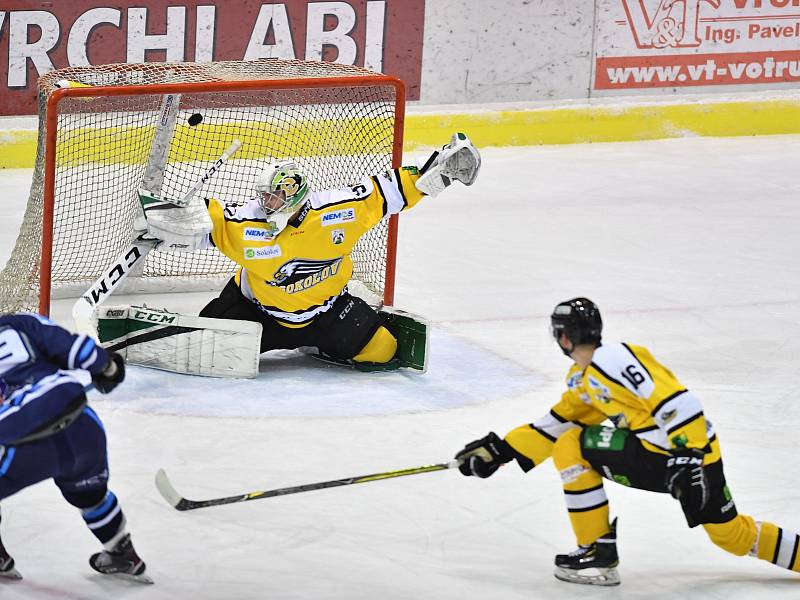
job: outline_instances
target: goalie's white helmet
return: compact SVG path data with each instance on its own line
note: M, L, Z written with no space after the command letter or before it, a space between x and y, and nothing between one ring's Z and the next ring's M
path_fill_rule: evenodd
M297 163L287 161L278 163L263 170L259 176L255 188L256 196L265 212L269 216L283 213L290 216L305 198L308 192L308 185L306 176L299 168Z

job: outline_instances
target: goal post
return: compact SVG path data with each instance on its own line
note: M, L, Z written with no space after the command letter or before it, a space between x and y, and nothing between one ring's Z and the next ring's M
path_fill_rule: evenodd
M132 239L140 188L164 96L173 93L181 98L164 169L161 194L167 197L182 197L234 138L242 141L242 150L225 165L224 172L205 183L199 195L239 204L250 198L260 170L274 160L294 160L308 173L311 190L344 187L370 175L401 166L405 96L401 80L357 67L325 62L266 59L254 61L122 64L54 70L39 79L39 144L29 200L15 247L0 277L0 311L35 310L48 315L52 298L80 296ZM142 268L122 283L121 293L155 293L220 289L237 267L214 248L190 253L149 252ZM376 305L393 305L398 218L392 215L370 230L353 250L354 273L349 289Z

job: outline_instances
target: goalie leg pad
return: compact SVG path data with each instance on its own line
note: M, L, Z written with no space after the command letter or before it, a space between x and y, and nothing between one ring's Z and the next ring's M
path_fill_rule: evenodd
M378 313L383 321L383 326L397 339L397 350L393 359L385 363L367 362L356 362L352 360L336 358L324 353L312 356L329 363L351 367L359 371L371 372L378 371L392 371L402 368L408 368L425 373L428 365L429 325L427 321L416 315L391 307L384 307Z
M427 372L429 337L429 323L421 317L393 307L385 307L378 312L385 318L384 326L397 338L398 348L394 360L398 361L401 366L417 370L423 372Z
M98 339L104 348L119 352L128 363L180 373L207 376L223 377L252 378L258 375L262 325L256 322L198 317L138 306L111 306L100 308L98 315Z

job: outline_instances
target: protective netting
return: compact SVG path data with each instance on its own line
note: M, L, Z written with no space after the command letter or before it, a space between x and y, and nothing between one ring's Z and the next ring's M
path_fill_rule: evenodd
M42 225L45 208L45 146L54 143L54 193L51 286L52 297L80 295L132 240L137 198L160 113L163 93L180 93L180 105L160 194L167 197L182 197L235 138L243 143L242 149L200 190L201 197L216 197L228 202L242 202L250 198L257 175L264 166L277 159L295 159L308 174L312 190L346 186L391 167L397 109L397 88L388 78L356 67L323 62L265 60L249 62L127 64L69 68L51 72L39 80L39 145L29 201L15 249L0 276L0 311L36 310L39 304ZM123 293L216 289L235 271L235 264L213 249L190 253L150 252L139 276L130 276ZM387 220L365 235L354 250L354 291L371 294L373 303L383 300L387 255ZM46 131L47 98L65 81L106 87L90 97L63 97L57 104L57 129L54 140ZM156 94L136 89L147 84L168 84ZM190 125L192 115L203 117L197 125ZM129 90L123 95L114 95L114 87Z

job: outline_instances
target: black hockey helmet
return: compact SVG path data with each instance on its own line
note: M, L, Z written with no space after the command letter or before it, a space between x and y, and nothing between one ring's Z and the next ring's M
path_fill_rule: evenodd
M591 300L583 297L579 297L559 303L555 308L551 316L551 332L557 343L563 331L573 345L590 344L599 345L601 340L602 321L599 309Z

